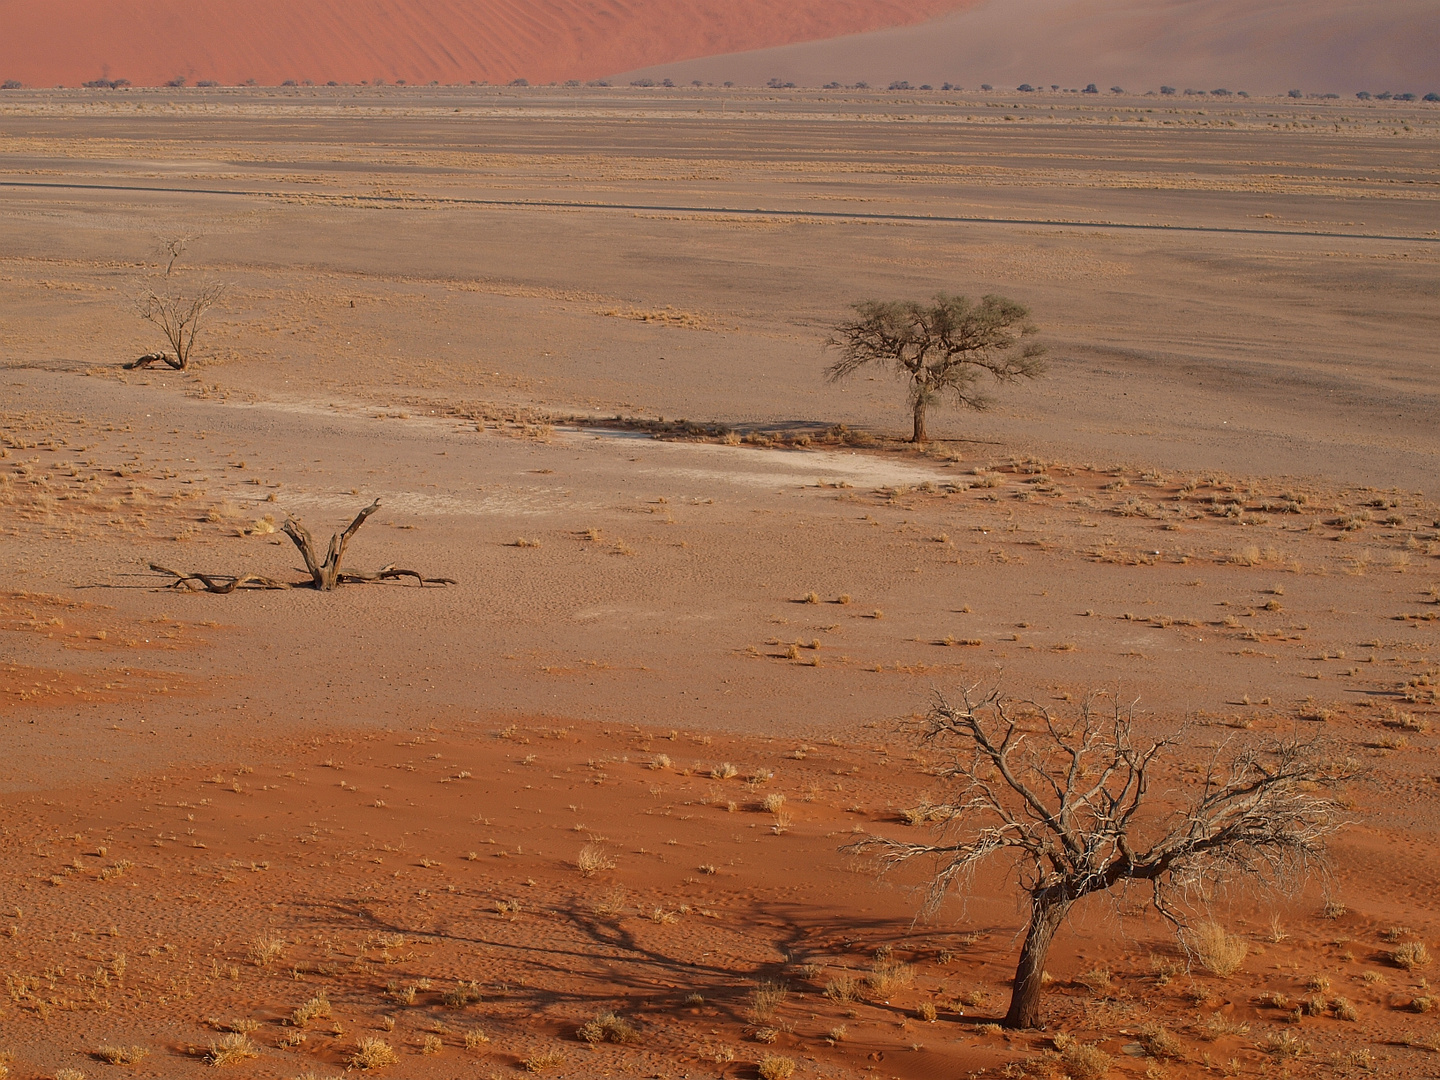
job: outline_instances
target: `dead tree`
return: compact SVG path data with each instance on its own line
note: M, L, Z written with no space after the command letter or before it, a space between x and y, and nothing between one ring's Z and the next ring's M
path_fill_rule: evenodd
M344 533L332 535L324 560L318 556L312 536L298 519L289 515L282 529L298 548L312 580L293 584L257 575L212 574L195 572L182 573L154 563L149 565L152 570L172 576L171 586L226 595L241 588L280 589L307 587L322 591L331 591L341 584L370 582L413 577L419 585L454 585L455 579L440 577L425 577L415 570L400 568L390 564L373 573L341 571L342 562L348 542L380 504L378 499L358 513Z
M1239 877L1270 889L1294 889L1324 860L1323 838L1338 826L1331 789L1356 774L1352 764L1327 761L1320 744L1292 739L1219 746L1197 773L1175 773L1177 788L1156 799L1150 785L1158 768L1179 747L1179 732L1153 740L1135 734L1132 711L1118 704L1102 710L1089 701L1074 718L1062 721L1037 704L1009 702L995 690L977 698L969 689L956 706L939 695L925 722L924 739L945 748L950 758L939 774L955 785L953 798L928 812L939 835L933 844L871 836L847 848L874 856L883 872L926 862L924 914L935 914L948 894L970 895L982 865L997 857L1030 898L1030 912L1004 1025L1032 1029L1042 1021L1041 992L1046 959L1055 935L1076 902L1134 882L1147 884L1155 908L1178 929L1184 920L1175 903L1181 894Z
M205 279L187 289L174 273L175 266L194 237L176 236L161 241L161 255L165 260L164 272L146 283L135 300L138 314L160 330L170 345L172 353L151 352L123 365L128 370L147 368L155 363L163 363L174 370L185 370L204 316L225 294L225 285Z
M311 534L293 515L284 522L283 529L299 550L317 590L332 591L341 580L341 563L349 540L379 506L378 499L359 512L347 529L341 534L333 534L324 561L318 558Z

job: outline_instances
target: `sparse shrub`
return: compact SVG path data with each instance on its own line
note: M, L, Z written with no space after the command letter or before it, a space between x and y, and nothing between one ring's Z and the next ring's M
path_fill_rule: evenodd
M283 939L272 937L259 937L252 941L248 948L248 956L257 967L268 968L282 957L287 944Z
M584 845L580 851L576 861L576 867L584 877L591 877L600 872L614 869L616 864L614 860L608 856L603 846L593 843Z
M474 1029L465 1033L464 1040L465 1049L474 1050L478 1050L485 1046L490 1040L487 1034L483 1031L479 1029Z
M1219 923L1207 922L1196 927L1189 933L1189 946L1206 970L1219 977L1228 977L1238 970L1248 953L1248 944L1237 935L1230 935Z
M350 1067L365 1070L376 1070L395 1065L399 1060L397 1053L388 1043L378 1037L368 1036L360 1039L348 1062Z
M842 974L827 982L824 989L824 993L826 997L837 1002L846 1003L852 1002L860 996L861 984L859 980L847 974Z
M600 1013L592 1020L581 1026L577 1031L577 1036L583 1041L593 1044L603 1042L625 1044L638 1041L639 1035L635 1028L627 1021L613 1012L608 1010Z
M767 812L773 814L779 813L784 806L787 800L785 795L778 792L772 792L766 796L762 802L762 809Z
M206 1064L221 1067L236 1065L259 1056L259 1050L247 1034L232 1032L211 1045L205 1057Z
M1429 965L1431 961L1431 956L1423 942L1409 942L1400 945L1391 951L1390 958L1393 963L1407 971L1412 971L1423 968Z
M877 961L865 978L865 988L867 996L878 999L886 999L898 990L910 984L913 978L913 970L909 965L886 957Z
M783 984L767 980L760 982L752 993L751 1006L751 1016L757 1023L771 1019L788 996L788 988Z
M1270 1034L1261 1048L1274 1056L1296 1058L1310 1053L1310 1046L1292 1032L1288 1031Z
M938 1016L938 1011L935 1005L931 1002L923 1002L916 1008L916 1015L918 1019L927 1022L934 1022Z
M441 1053L443 1049L443 1040L437 1033L427 1033L423 1038L421 1046L421 1053L425 1055L433 1055Z
M312 1020L329 1018L331 1014L331 1006L324 992L304 1002L293 1011L291 1019L293 1024L298 1027L306 1027Z
M623 910L627 896L623 888L617 886L596 899L591 906L591 913L599 917L612 918L619 914Z
M565 1054L557 1048L533 1054L522 1061L521 1065L526 1071L535 1072L543 1072L563 1065L566 1059Z
M738 770L732 763L726 762L714 767L711 771L711 775L712 779L720 780L733 778L738 774Z
M1220 1011L1214 1011L1199 1029L1200 1033L1204 1038L1212 1040L1229 1036L1239 1036L1247 1034L1249 1030L1249 1024L1229 1020Z
M777 1055L767 1055L759 1062L759 1074L762 1080L787 1080L794 1073L795 1063L792 1059Z
M1069 1039L1066 1046L1060 1051L1060 1063L1066 1074L1073 1080L1098 1080L1108 1073L1113 1063L1113 1057L1095 1045L1081 1043Z
M446 1006L452 1008L463 1008L470 1004L479 1002L482 998L478 982L461 980L443 995L443 1001Z

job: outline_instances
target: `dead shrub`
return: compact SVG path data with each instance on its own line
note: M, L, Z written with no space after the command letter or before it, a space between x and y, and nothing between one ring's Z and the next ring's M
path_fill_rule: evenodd
M602 1011L592 1020L581 1026L577 1031L577 1035L581 1040L591 1044L606 1042L621 1044L633 1043L639 1041L639 1033L630 1023L611 1011Z

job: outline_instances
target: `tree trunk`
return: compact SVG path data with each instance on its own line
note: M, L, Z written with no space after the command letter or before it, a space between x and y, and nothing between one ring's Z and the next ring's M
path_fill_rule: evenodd
M299 521L288 517L282 528L299 550L313 579L314 587L321 591L332 591L341 581L341 565L348 541L364 522L380 505L377 498L371 505L361 510L343 534L333 535L323 563L318 557L311 535Z
M913 414L913 433L912 442L916 444L922 444L928 441L928 437L926 429L926 403L922 400L915 403Z
M1012 999L1002 1026L1013 1029L1039 1027L1041 1022L1041 1001L1045 963L1055 934L1067 914L1072 901L1047 890L1032 895L1032 917L1017 966L1012 989Z

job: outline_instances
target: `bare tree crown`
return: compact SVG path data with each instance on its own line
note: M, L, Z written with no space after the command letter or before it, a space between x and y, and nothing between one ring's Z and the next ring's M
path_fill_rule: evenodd
M188 286L181 283L175 267L195 238L184 234L162 238L157 253L164 267L162 273L151 276L142 285L135 298L136 313L160 330L170 347L172 353L151 353L125 365L126 369L144 368L159 361L176 370L185 370L205 315L224 297L225 285L214 281L201 279Z
M1081 898L1133 882L1147 883L1158 911L1178 925L1177 894L1201 882L1213 883L1240 875L1269 889L1291 889L1324 860L1323 839L1339 824L1332 788L1356 774L1352 763L1330 761L1319 743L1296 739L1221 743L1194 772L1167 773L1175 786L1157 796L1153 786L1160 766L1179 746L1180 732L1150 740L1136 733L1132 710L1114 701L1107 709L1087 701L1074 717L1061 719L1039 705L1006 701L997 690L980 696L966 690L957 704L938 696L925 721L925 739L946 749L948 761L939 774L954 785L953 797L929 811L939 835L930 844L871 835L851 848L875 857L883 871L922 861L927 868L925 910L933 914L951 893L968 894L979 866L994 858L1008 859L1018 885L1031 896L1031 915L1007 1024L1035 1026L1044 959L1053 936L1071 906Z

